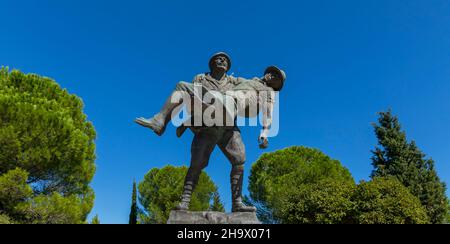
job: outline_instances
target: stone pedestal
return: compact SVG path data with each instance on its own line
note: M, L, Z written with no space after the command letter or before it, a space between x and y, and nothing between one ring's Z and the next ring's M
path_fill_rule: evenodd
M202 212L180 211L173 210L170 214L167 224L261 224L257 218L256 213L248 213L244 212L232 213L227 213L207 211Z

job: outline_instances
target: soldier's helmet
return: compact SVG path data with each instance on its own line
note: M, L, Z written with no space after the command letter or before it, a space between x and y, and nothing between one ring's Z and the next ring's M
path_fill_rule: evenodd
M230 70L231 66L231 59L228 54L227 54L224 52L219 52L215 54L210 58L209 62L209 66L210 70L212 70L213 64L214 59L219 56L225 57L227 60L228 66L227 73Z
M286 75L284 71L279 68L275 66L271 66L267 67L264 73L265 76L268 73L273 72L277 74L281 79L279 84L275 85L275 87L271 87L276 91L281 91L282 87L283 88L285 80L286 80Z

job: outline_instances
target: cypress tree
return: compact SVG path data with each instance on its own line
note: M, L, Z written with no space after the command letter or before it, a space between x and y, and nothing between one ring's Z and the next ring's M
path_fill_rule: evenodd
M435 169L434 162L431 158L426 158L425 154L419 150L414 141L408 142L405 133L402 129L397 117L392 114L390 110L379 114L378 124L374 124L375 133L377 137L379 146L373 151L372 164L375 167L372 173L372 177L379 177L394 176L404 185L409 189L412 194L418 197L425 208L432 223L443 223L447 210L447 198L445 194L446 186L439 178Z
M129 224L137 224L137 202L136 200L137 196L136 187L136 183L134 180L133 184L132 201L130 214L129 219Z

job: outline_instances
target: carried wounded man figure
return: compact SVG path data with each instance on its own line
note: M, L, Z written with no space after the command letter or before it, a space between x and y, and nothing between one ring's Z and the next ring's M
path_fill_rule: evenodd
M208 165L211 153L217 145L230 162L232 166L230 177L232 200L232 212L253 212L257 209L242 203L242 187L244 171L244 164L246 159L245 148L239 129L236 124L237 115L256 116L259 111L252 108L253 104L269 104L268 109L262 109L268 114L267 121L262 123L264 128L269 130L273 103L273 92L281 90L286 76L283 71L275 67L269 67L262 78L248 80L227 75L231 65L231 58L226 53L216 53L209 61L210 72L197 75L192 83L180 82L165 103L159 113L150 119L138 118L134 122L151 129L158 135L162 135L168 123L179 114L182 108L186 106L191 118L186 121L176 130L179 137L189 127L194 134L191 150L191 162L185 180L181 201L175 209L180 210L188 210L192 194L198 182L201 171ZM267 131L263 130L259 139L263 142L262 147L267 146ZM271 91L264 99L260 99L259 93ZM252 114L243 111L257 111Z
M275 100L275 92L280 92L283 86L286 76L284 71L275 66L269 66L265 71L263 77L250 79L228 76L230 86L224 87L217 86L212 89L209 84L205 86L203 80L215 81L206 74L201 74L196 76L192 83L184 82L179 82L160 112L150 119L140 118L136 119L137 123L151 129L159 136L163 134L168 123L180 112L185 104L187 108L187 111L191 118L185 121L182 125L177 128L177 136L180 138L187 128L196 129L195 127L208 126L234 126L237 115L238 116L249 118L257 117L262 112L262 125L263 129L259 138L260 148L265 148L269 145L267 137L272 121L273 111ZM223 89L227 88L231 90Z
M249 118L257 117L261 112L262 118L262 125L263 129L259 137L260 147L265 149L268 145L268 136L270 128L272 124L274 104L275 102L275 92L281 91L286 77L285 72L275 66L271 66L266 69L262 78L258 78L256 77L252 79L237 78L237 84L232 91L226 93L227 95L233 97L236 102L236 108L235 112L237 116Z

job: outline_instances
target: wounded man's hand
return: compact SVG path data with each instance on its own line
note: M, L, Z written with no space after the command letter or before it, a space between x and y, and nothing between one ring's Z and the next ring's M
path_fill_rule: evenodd
M258 139L259 144L259 148L262 149L266 149L268 146L268 138L264 136L260 136Z

